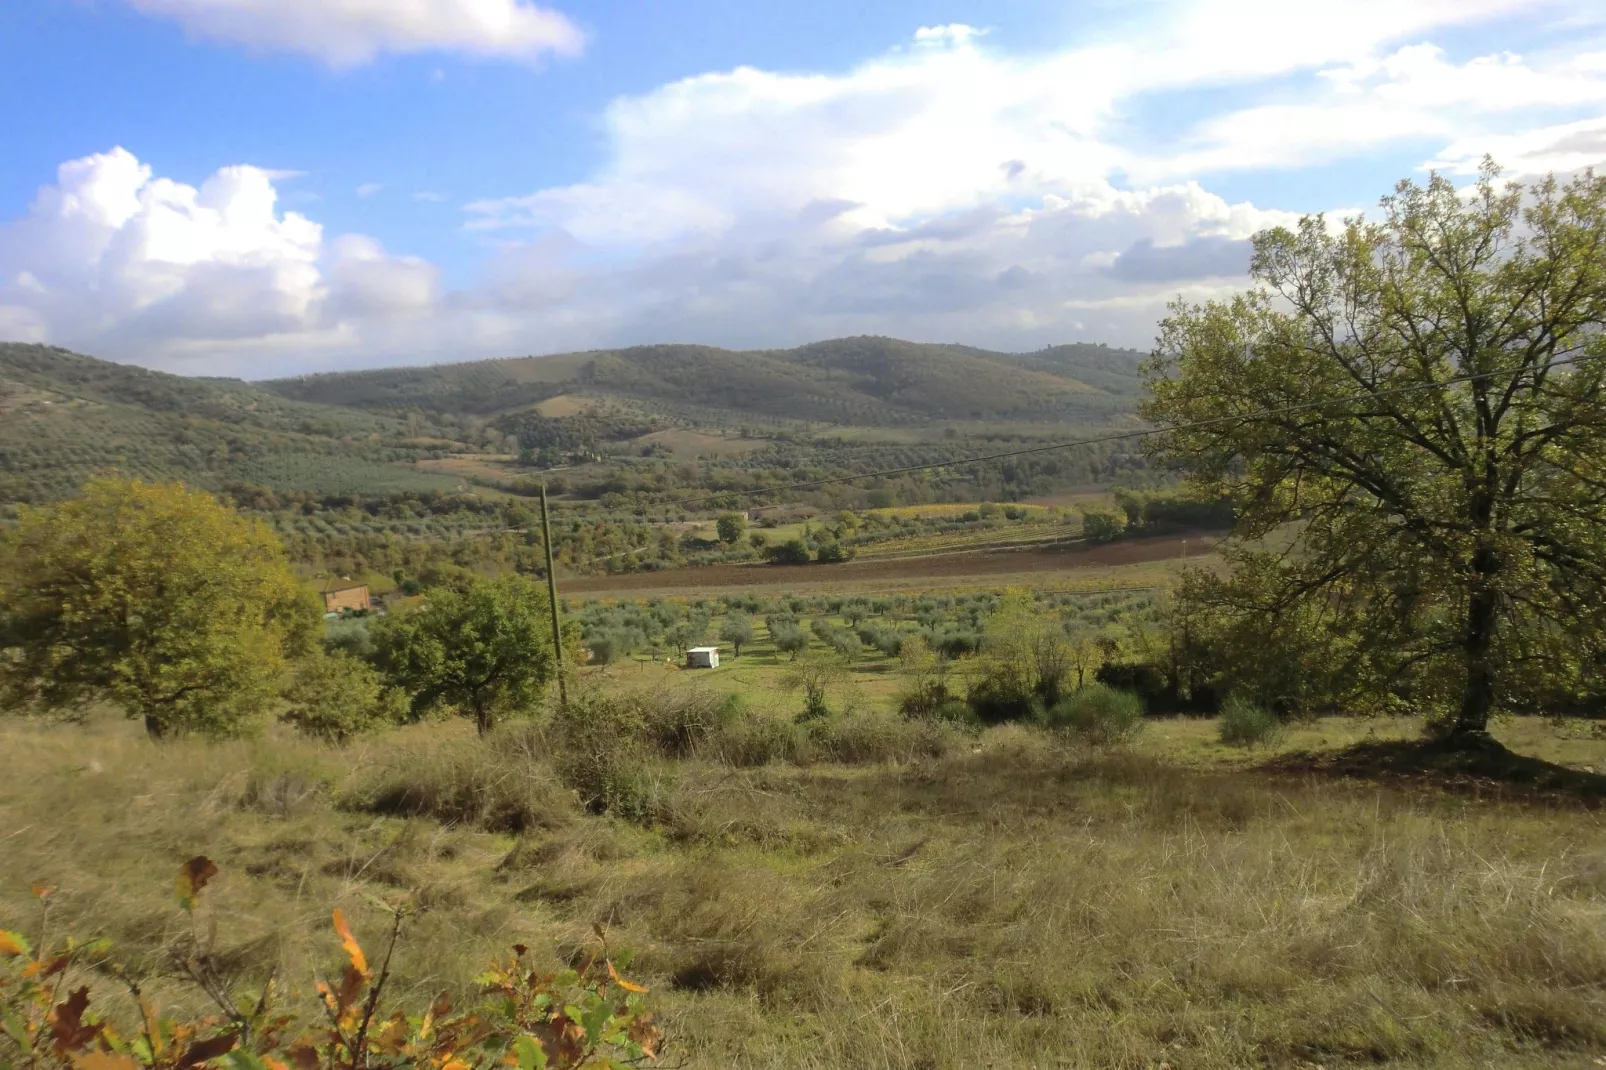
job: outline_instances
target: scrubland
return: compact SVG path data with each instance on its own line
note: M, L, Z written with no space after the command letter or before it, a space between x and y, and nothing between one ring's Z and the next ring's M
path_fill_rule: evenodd
M173 980L168 956L191 924L172 908L172 873L186 858L205 853L222 867L199 919L217 930L221 962L240 977L306 979L338 965L328 911L342 906L364 939L378 939L388 922L379 904L408 900L418 907L396 955L397 999L422 1005L440 989L464 990L489 956L520 940L549 962L579 955L600 925L612 946L636 949L632 970L669 1034L665 1065L693 1067L893 1067L1592 1066L1606 1050L1606 831L1577 770L1564 791L1496 784L1469 775L1408 779L1316 759L1342 744L1410 738L1412 722L1325 721L1297 728L1273 751L1222 748L1209 721L1154 721L1131 746L1096 750L1015 725L974 733L867 712L801 725L767 708L743 710L700 690L654 688L577 719L511 724L479 739L463 723L418 725L335 749L278 733L236 743L152 742L113 717L54 726L15 720L0 726L0 927L34 927L31 882L55 885L50 927L106 936L169 1006L182 1011L199 997ZM1600 767L1606 745L1584 726L1521 720L1498 729L1514 750Z

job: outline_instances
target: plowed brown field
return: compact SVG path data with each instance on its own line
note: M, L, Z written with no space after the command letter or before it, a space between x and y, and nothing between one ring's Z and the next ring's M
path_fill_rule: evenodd
M567 596L645 595L651 593L704 593L735 588L757 587L790 589L908 587L924 583L945 587L971 580L1054 573L1056 579L1073 580L1080 570L1106 570L1120 566L1164 562L1183 557L1185 540L1189 558L1206 554L1221 536L1196 534L1121 541L1100 546L1069 546L1061 548L952 553L894 560L856 560L836 565L777 566L773 565L720 565L654 572L572 578L562 581L562 593Z

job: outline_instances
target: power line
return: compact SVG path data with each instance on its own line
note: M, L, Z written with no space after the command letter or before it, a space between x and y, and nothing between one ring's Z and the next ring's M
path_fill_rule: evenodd
M650 508L675 508L714 502L730 502L871 479L910 474L944 468L960 467L1081 447L1133 440L1172 432L1198 430L1249 420L1283 415L1464 384L1511 374L1507 370L1464 375L1438 381L1220 417L1167 427L1155 427L1116 432L1058 443L950 460L819 479L745 491L728 491L689 498L650 503ZM1606 358L1606 354L1581 354L1552 362L1547 370Z

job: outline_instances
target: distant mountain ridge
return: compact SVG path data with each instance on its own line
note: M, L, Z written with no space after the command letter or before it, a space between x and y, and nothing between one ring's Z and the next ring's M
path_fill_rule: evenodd
M558 355L313 375L267 382L180 376L88 357L53 346L0 343L0 502L49 500L70 492L90 476L113 469L153 479L179 479L216 490L236 483L311 494L453 491L464 482L415 463L459 449L483 448L487 432L546 399L575 394L578 412L590 397L621 403L648 419L688 427L776 426L797 422L853 427L950 427L967 422L1104 425L1136 410L1142 353L1093 345L1062 346L1023 355L861 336L786 349L743 352L696 345L659 345Z
M1139 366L1147 354L1099 345L1066 345L1020 355L955 345L913 343L890 338L863 336L812 343L791 349L739 351L696 345L652 345L566 354L315 375L265 382L259 385L292 400L391 413L413 410L491 415L528 406L560 394L577 392L779 418L867 425L907 424L933 420L1083 418L1104 417L1133 410L1140 387Z

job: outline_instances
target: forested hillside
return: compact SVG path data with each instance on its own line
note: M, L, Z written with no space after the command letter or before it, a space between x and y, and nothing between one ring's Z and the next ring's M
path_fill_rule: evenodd
M1057 347L1032 354L1004 354L959 346L920 344L879 337L860 337L815 343L789 350L733 351L704 346L662 345L552 356L309 376L261 384L289 399L383 411L417 410L491 415L567 393L582 392L672 406L693 406L742 415L865 426L911 425L934 420L998 419L1103 419L1135 408L1141 352L1086 345Z
M403 422L370 413L289 400L255 385L235 380L187 378L89 358L51 347L0 343L0 501L43 501L71 492L92 475L112 469L151 479L181 479L212 490L238 482L317 493L336 493L363 486L377 491L451 489L457 482L411 468L422 452Z

